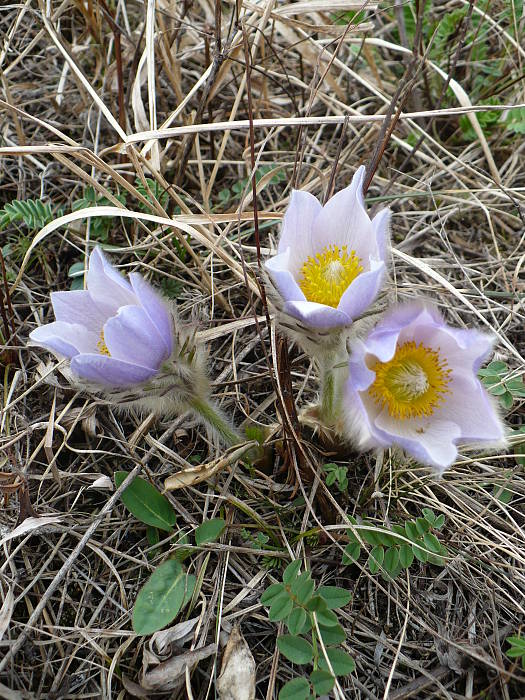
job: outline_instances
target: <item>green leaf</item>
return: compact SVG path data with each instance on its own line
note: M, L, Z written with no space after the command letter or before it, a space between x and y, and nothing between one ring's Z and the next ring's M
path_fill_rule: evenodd
M445 516L442 514L437 517L433 527L434 527L434 529L440 530L443 526L445 522Z
M346 675L352 673L355 669L355 663L351 656L342 650L337 648L327 649L327 655L334 673L338 676ZM328 672L328 666L323 655L319 660L319 666L324 670Z
M401 544L399 552L399 562L403 568L409 568L413 562L414 556L411 546L406 544Z
M433 511L429 508L423 508L422 511L423 515L427 521L431 525L433 525L436 519L436 516Z
M273 599L269 612L269 618L272 622L283 620L289 616L293 608L293 601L286 593Z
M417 518L416 521L416 526L418 533L422 536L430 530L430 523L424 518Z
M522 378L515 378L517 379L512 379L505 382L508 390L513 393L517 392L516 393L520 394L525 392L525 385Z
M439 541L436 536L431 533L426 533L423 539L425 547L432 552L438 554L441 550L441 545Z
M289 584L296 578L298 574L301 567L302 561L299 559L288 564L283 573L282 579L284 583Z
M506 392L506 388L504 384L497 384L493 385L488 385L487 388L490 394L494 396L501 396L505 394Z
M316 616L319 624L321 624L326 627L334 626L338 624L338 620L337 616L333 611L326 609L321 609L316 612Z
M492 372L497 375L506 372L508 368L505 362L497 360L493 360L488 364L486 369Z
M388 547L396 543L396 538L392 536L392 535L385 531L380 531L376 533L377 539L378 539L380 544L385 545L383 546Z
M380 568L383 563L384 557L384 547L379 545L373 548L369 554L368 563L368 567L371 574L376 574Z
M500 486L495 485L492 492L495 497L502 503L506 504L511 503L513 496L512 492Z
M313 658L313 649L311 644L303 638L296 635L287 634L289 635L283 635L277 638L277 645L281 653L290 661L297 664L308 664Z
M358 542L352 542L346 546L343 554L342 561L343 564L346 565L350 564L358 560L361 552L361 547Z
M137 476L121 495L121 499L125 506L137 519L146 524L170 532L176 521L175 511L167 499L153 486L147 481ZM118 488L129 474L124 471L119 471L114 474L115 483Z
M309 572L304 572L305 576L302 575L292 583L291 588L292 593L295 595L299 603L306 605L311 598L315 587L314 583L310 576Z
M351 600L352 596L351 592L339 587L331 586L322 586L318 588L317 592L324 600L326 602L327 608L331 610L344 607Z
M316 670L311 673L310 677L310 681L313 686L314 690L317 695L325 695L329 693L332 689L335 682L335 678L331 674L326 671L322 670Z
M405 530L407 538L413 541L417 541L419 539L420 535L417 528L415 523L411 521L405 521Z
M506 409L508 410L512 407L514 400L513 393L507 391L498 397L501 405ZM515 397L517 395L515 394L514 394Z
M377 545L381 544L380 540L376 532L371 530L360 530L360 534L363 540L368 544L373 545Z
M148 526L146 530L146 536L149 545L153 547L159 543L160 539L159 532L157 528L152 526Z
M203 522L201 525L199 525L195 531L195 541L197 546L200 546L205 543L216 541L225 528L226 524L225 520L221 518L214 518Z
M138 594L134 607L132 622L134 631L138 634L143 635L150 634L161 629L174 620L184 603L192 593L195 582L195 576L188 577L178 561L171 559L161 564L153 573Z
M385 553L383 565L387 572L392 575L394 571L398 568L400 560L399 553L399 549L396 547L392 547L387 549Z
M310 686L308 682L305 678L295 678L286 683L281 689L278 696L278 700L307 700L310 696Z
M291 635L296 635L300 634L303 630L307 617L307 615L304 609L300 607L295 607L287 618L286 623L289 631Z
M310 599L306 605L306 608L311 612L317 612L327 610L326 602L319 595L315 595Z
M285 590L284 585L280 583L276 583L269 586L264 592L261 597L260 601L262 605L270 605L273 600L277 597L285 593L288 595Z
M336 626L326 627L320 624L319 625L319 631L325 646L331 646L338 645L345 641L346 635L342 626L338 623Z
M414 554L415 557L420 561L424 563L428 560L428 556L426 552L422 549L416 545L412 545L412 550Z
M440 566L444 566L446 564L445 563L442 557L436 554L428 554L427 557L427 561L432 564Z

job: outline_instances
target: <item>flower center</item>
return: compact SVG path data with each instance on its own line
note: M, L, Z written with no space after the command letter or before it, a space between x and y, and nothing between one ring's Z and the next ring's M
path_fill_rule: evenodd
M100 333L100 338L98 342L97 343L97 347L100 353L106 355L110 357L111 356L110 352L107 347L106 342L105 344L104 332L102 329Z
M402 420L410 418L432 415L435 409L442 403L444 394L448 393L448 385L451 371L445 361L441 359L438 352L421 344L417 345L414 341L409 341L397 347L394 357L386 363L378 362L371 368L376 374L375 381L368 390L369 394L381 408L386 406L391 416Z
M360 259L353 249L348 253L346 245L341 247L334 245L326 247L314 257L310 256L301 269L302 278L298 283L308 301L316 302L337 308L341 297L351 283L363 270Z

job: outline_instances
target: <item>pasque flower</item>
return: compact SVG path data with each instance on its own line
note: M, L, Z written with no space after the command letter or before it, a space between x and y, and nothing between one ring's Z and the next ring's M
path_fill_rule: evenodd
M90 255L86 290L52 292L51 299L56 321L36 329L29 335L33 342L71 360L71 369L74 375L86 381L108 387L127 387L147 381L156 375L173 350L173 326L171 313L164 302L138 273L130 273L128 281L112 267L98 247Z
M344 389L344 405L348 435L362 448L400 446L422 463L431 466L441 473L456 460L458 443L501 443L504 438L503 426L491 400L477 377L478 368L491 352L493 340L490 336L476 330L458 329L449 327L436 309L426 303L415 303L401 306L386 315L365 340L355 341L349 364L349 376Z
M128 281L113 267L97 246L90 255L86 290L55 292L50 295L56 320L31 332L30 337L34 344L40 345L69 360L74 382L82 388L103 394L108 401L125 408L136 408L166 416L190 410L195 414L227 443L235 444L241 440L227 420L209 399L209 385L206 374L206 353L196 340L194 329L178 322L174 309L137 273L131 273Z
M365 169L362 165L356 172L349 186L335 194L323 207L313 195L305 191L294 190L283 220L277 255L266 261L265 267L276 291L274 302L278 309L303 323L307 328L328 329L347 327L367 309L377 296L384 279L390 215L389 209L383 209L371 221L365 209L362 187Z

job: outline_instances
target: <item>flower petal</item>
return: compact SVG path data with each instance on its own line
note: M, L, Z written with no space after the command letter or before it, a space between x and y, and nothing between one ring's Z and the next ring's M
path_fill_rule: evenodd
M67 323L63 321L55 321L55 322L38 327L31 332L29 338L36 344L51 350L65 357L70 358L81 352L92 352L96 350L96 344L99 336L92 332L82 325Z
M51 292L51 300L56 320L71 323L80 324L99 334L108 316L95 304L88 290L76 290L72 291Z
M150 320L158 331L166 347L166 357L171 354L173 347L173 337L172 318L166 305L162 298L155 291L143 278L139 273L131 273L129 276L133 290L142 306L146 312Z
M104 327L104 339L111 356L117 359L143 366L157 369L168 356L166 344L142 307L136 306L124 306L119 309L118 314L107 321Z
M364 166L360 166L354 175L350 185L337 193L326 203L314 222L312 238L314 253L318 253L327 246L332 245L342 246L347 245L349 250L355 250L357 254L367 266L371 256L374 260L379 258L379 250L371 221L365 209L362 188L365 171Z
M370 261L370 270L359 274L349 286L343 294L338 305L338 310L344 312L350 319L356 319L370 306L377 296L381 288L384 277L385 269L385 264L381 261Z
M156 371L151 368L138 365L100 354L81 354L75 356L71 362L71 368L74 374L88 381L105 386L118 387L125 387L146 381L155 375Z
M379 429L378 436L384 439L390 438L391 444L395 444L400 446L422 463L433 467L441 473L453 463L457 456L456 441L461 438L461 429L453 420L437 419L435 417L416 419L400 420L389 415L388 410L384 409L377 417L374 422L375 427Z
M321 328L325 329L350 326L352 322L350 318L343 312L330 306L308 301L290 301L285 303L284 307L284 311L294 317L299 319L307 326L314 328Z
M446 400L437 413L444 419L451 420L458 425L461 431L461 440L465 442L471 441L490 442L498 442L504 439L504 429L498 414L493 405L486 391L472 373L460 373L456 372L449 386L449 393Z
M375 236L380 258L386 260L390 238L390 222L392 213L390 209L386 208L379 211L372 220L372 226Z
M291 249L289 246L285 251L269 259L265 263L265 267L272 279L280 294L285 301L306 301L306 297L299 286L289 269L291 253Z
M90 254L87 282L88 291L95 303L107 317L114 315L121 306L137 304L138 300L129 283L107 260L98 246Z
M300 190L293 190L291 195L290 202L284 216L278 247L278 254L282 253L291 248L290 270L293 276L297 278L302 267L314 252L312 246L312 232L315 218L321 212L322 207L317 198L308 192Z

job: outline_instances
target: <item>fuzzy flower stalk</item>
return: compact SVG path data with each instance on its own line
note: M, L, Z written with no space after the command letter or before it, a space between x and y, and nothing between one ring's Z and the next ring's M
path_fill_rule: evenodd
M367 311L376 299L384 282L388 249L390 211L384 208L371 220L367 213L363 195L364 165L356 171L349 186L335 194L323 207L313 194L293 189L290 202L284 216L276 255L266 261L267 285L270 300L276 312L279 326L316 359L320 367L321 381L321 397L320 416L325 425L334 425L338 413L346 371L342 369L347 363L346 341L353 323Z
M452 465L458 454L457 445L464 443L493 446L504 444L504 428L492 401L477 377L478 369L491 353L494 338L476 330L450 328L435 308L426 303L414 303L401 306L386 315L365 340L355 341L349 364L349 376L344 389L344 405L348 435L361 449L400 447L421 463L430 466L440 474Z
M138 273L130 273L128 282L109 262L97 246L90 255L86 289L51 293L51 299L56 321L32 330L30 340L69 361L72 383L81 388L103 396L109 401L123 408L151 412L165 417L190 411L228 445L238 444L242 439L210 399L210 390L205 368L206 354L202 346L197 343L193 329L183 326L167 303Z

